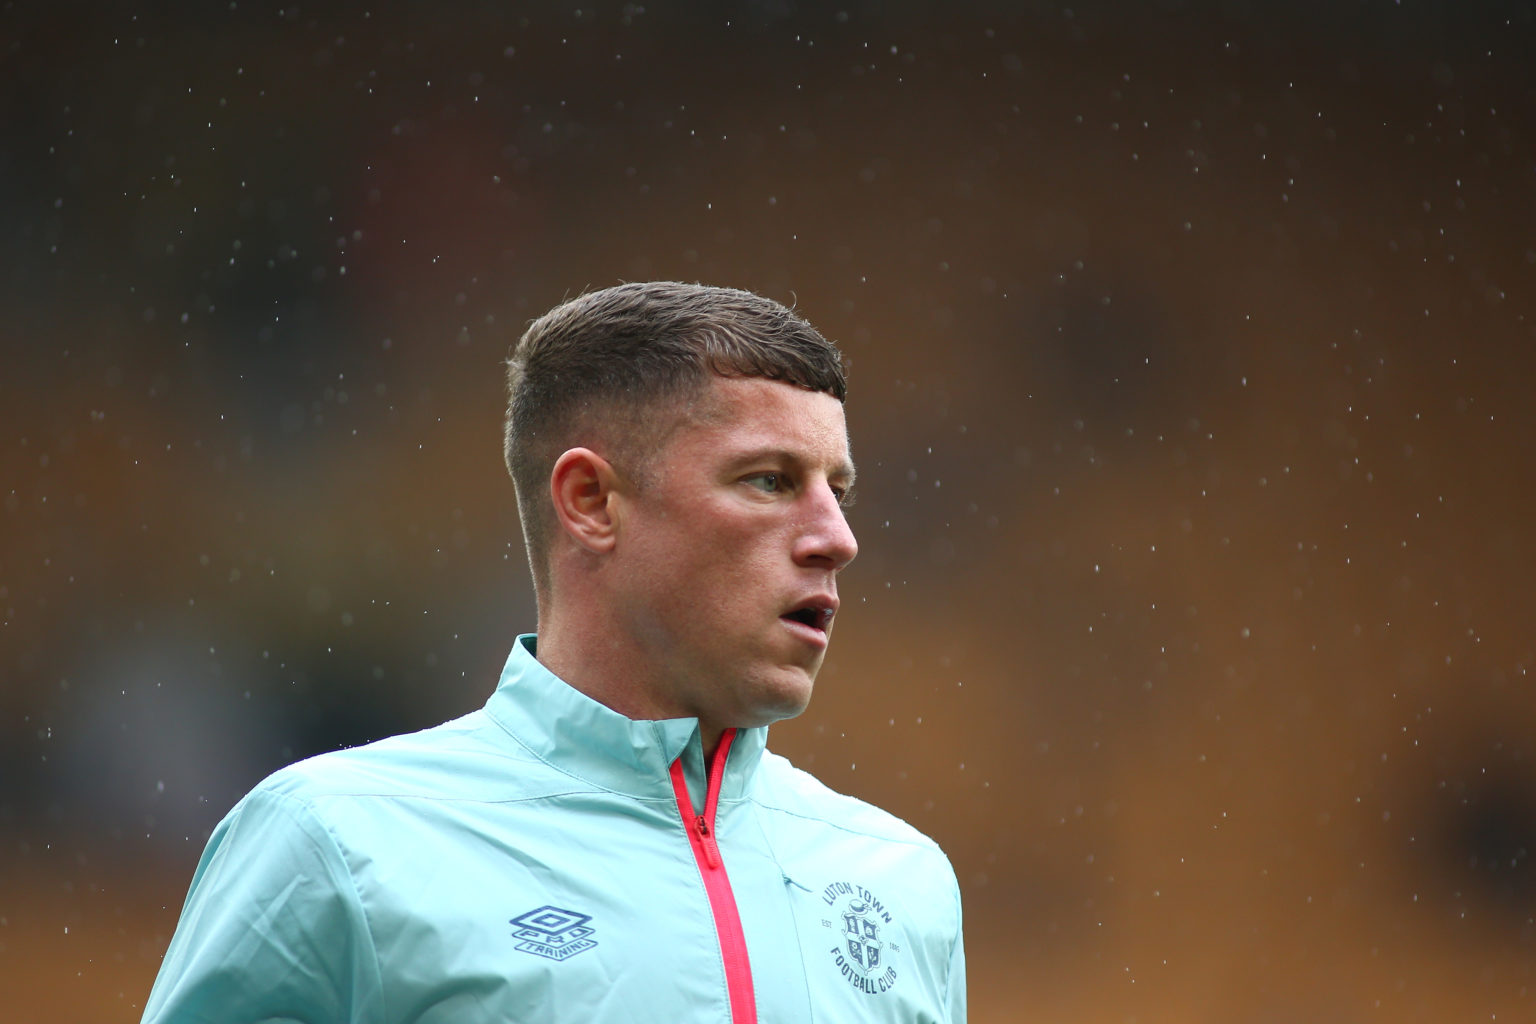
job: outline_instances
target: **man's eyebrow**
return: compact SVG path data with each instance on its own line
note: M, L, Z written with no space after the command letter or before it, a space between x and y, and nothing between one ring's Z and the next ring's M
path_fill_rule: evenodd
M856 469L851 460L842 460L828 472L828 480L834 486L841 488L842 494L840 499L842 503L846 505L852 502L855 487Z

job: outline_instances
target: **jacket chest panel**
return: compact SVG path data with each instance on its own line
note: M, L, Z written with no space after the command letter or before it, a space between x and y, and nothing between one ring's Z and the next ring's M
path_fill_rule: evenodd
M717 935L682 826L659 815L651 817L626 807L605 809L590 802L566 815L541 802L534 808L427 809L459 818L451 825L420 823L403 831L401 839L353 869L376 946L391 1020L444 1022L471 1019L620 1019L675 1024L677 1006L720 1007L719 1019L728 1017Z
M850 1020L919 1022L937 1019L935 1007L929 1007L924 978L923 950L912 943L904 912L892 900L891 879L861 879L855 865L840 873L800 876L792 894L795 919L817 1022Z
M784 820L752 824L751 816L762 812L742 809L722 831L721 849L740 899L758 997L760 1024L835 1024L891 1021L912 1024L948 1019L934 997L937 962L923 941L924 921L904 902L909 895L902 885L914 862L892 857L889 844L871 842L818 824L790 828ZM767 828L772 830L774 852L753 842Z

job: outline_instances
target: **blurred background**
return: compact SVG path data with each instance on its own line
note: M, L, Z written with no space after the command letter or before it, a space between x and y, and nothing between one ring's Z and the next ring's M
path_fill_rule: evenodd
M280 6L239 3L0 5L0 973L12 1021L137 1021L205 837L238 796L267 772L305 755L433 724L481 705L533 610L510 484L501 465L502 359L528 319L581 290L652 277L741 286L799 306L849 357L862 555L844 578L845 614L810 712L773 730L773 746L832 785L893 809L944 844L965 888L973 1022L1528 1021L1536 1017L1536 702L1532 696L1536 349L1536 24L1528 4L1413 0L900 3L470 3Z

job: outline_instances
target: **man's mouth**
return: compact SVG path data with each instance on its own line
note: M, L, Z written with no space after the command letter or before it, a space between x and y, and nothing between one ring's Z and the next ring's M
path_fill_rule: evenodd
M836 611L835 606L819 600L803 603L780 617L800 624L824 633L828 631Z

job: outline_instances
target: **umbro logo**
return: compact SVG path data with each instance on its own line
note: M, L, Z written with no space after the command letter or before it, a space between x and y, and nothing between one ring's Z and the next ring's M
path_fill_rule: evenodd
M592 916L546 904L510 920L516 929L512 936L521 940L515 948L521 951L560 961L595 947L598 943L590 938L596 930L586 926Z

